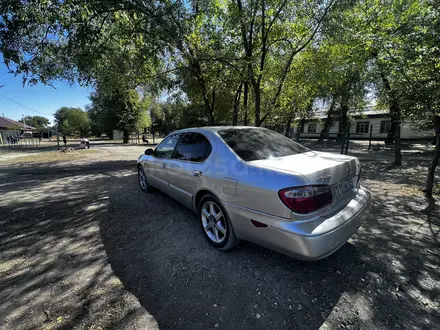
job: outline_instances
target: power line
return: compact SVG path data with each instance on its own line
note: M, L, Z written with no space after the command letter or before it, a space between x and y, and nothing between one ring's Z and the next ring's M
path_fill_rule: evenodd
M0 93L0 96L2 96L12 102L27 109L32 111L46 116L50 116L50 115L36 110L22 104Z

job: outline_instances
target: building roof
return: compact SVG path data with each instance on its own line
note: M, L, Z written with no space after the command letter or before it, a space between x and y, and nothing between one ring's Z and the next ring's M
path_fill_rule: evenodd
M359 117L363 116L368 117L378 117L390 115L388 110L378 109L374 107L367 107L361 110L350 109L348 114L354 117ZM328 109L324 110L321 109L314 112L311 115L308 119L322 119L327 118L327 113Z
M248 126L232 126L228 125L230 126L207 126L195 127L187 128L176 131L176 132L180 132L196 130L207 130L216 132L220 130L233 129L243 129L256 128L258 127Z
M30 130L36 130L36 128L32 126L26 124L26 125L20 122L4 117L0 117L0 129L4 129L2 130L8 129L13 130L11 129Z

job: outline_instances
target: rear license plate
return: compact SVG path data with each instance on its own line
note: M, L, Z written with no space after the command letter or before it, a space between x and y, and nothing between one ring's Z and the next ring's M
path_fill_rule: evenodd
M354 188L354 182L356 178L357 177L353 177L339 183L335 185L335 192L337 197L344 195L349 191Z

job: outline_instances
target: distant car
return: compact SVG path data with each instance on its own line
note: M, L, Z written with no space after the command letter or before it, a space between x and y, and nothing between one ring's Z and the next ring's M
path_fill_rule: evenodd
M19 137L23 138L28 139L33 137L33 135L32 131L23 131L22 135Z
M371 197L369 191L360 185L361 165L355 157L312 151L280 134L264 128L246 127L207 127L181 130L168 135L155 149L148 149L138 159L138 179L142 191L149 193L154 186L197 213L199 223L208 242L216 248L222 250L230 249L244 239L302 260L316 260L330 255L342 246L357 230L365 216Z

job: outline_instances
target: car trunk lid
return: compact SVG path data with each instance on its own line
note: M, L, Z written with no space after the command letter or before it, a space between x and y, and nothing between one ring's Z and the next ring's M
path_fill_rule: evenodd
M358 171L357 161L355 157L319 152L310 151L305 153L276 158L253 161L249 163L259 166L288 172L298 173L304 175L312 185L328 185L332 186L343 181L355 176Z
M288 156L270 159L260 160L249 162L255 165L285 172L290 172L303 175L310 183L310 185L329 185L332 193L332 203L327 207L325 207L317 212L322 216L326 216L339 209L349 202L350 196L354 196L359 179L360 166L356 158L349 156L319 152L309 151L309 152Z

